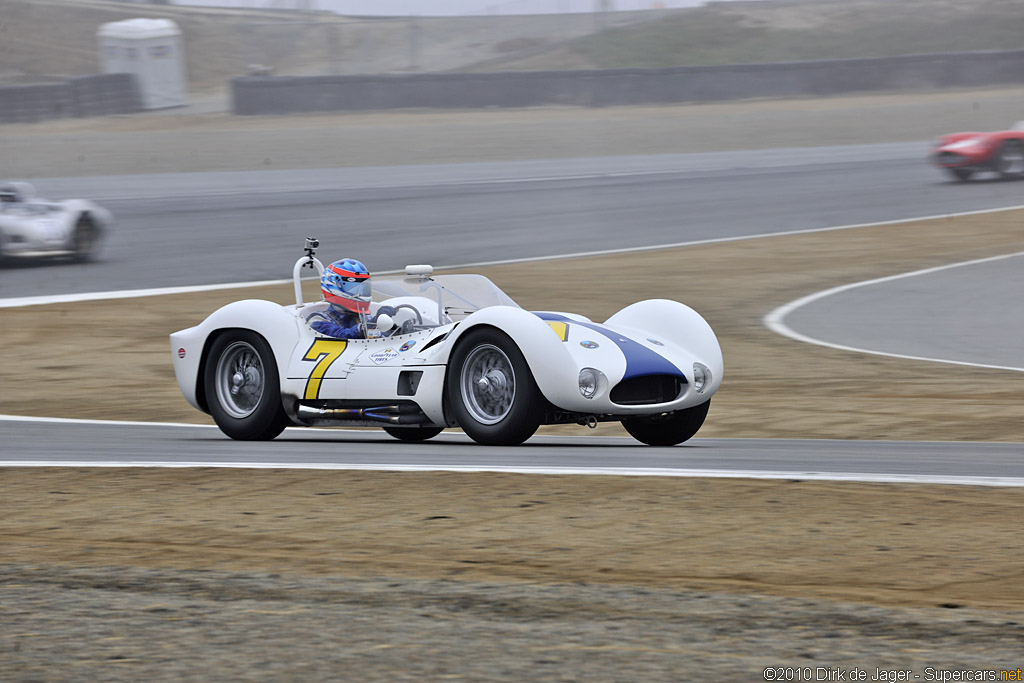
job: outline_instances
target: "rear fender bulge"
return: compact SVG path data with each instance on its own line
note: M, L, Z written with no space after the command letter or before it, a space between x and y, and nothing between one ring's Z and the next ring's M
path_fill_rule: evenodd
M282 378L299 339L299 323L294 313L279 304L262 300L244 300L231 303L217 310L197 326L176 332L170 336L172 357L179 386L189 403L201 410L206 410L202 387L202 376L204 364L212 340L218 335L232 329L250 330L262 336L270 345Z
M205 401L200 401L198 395L201 379L202 360L206 352L206 335L198 326L171 333L170 338L170 343L174 372L180 389L187 402L195 408L206 412Z

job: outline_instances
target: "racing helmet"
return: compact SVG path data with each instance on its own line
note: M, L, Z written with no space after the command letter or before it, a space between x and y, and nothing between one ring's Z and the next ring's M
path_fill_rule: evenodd
M332 263L325 269L321 279L321 288L324 299L334 307L339 307L351 312L362 314L368 314L371 298L371 289L370 274L365 266L359 261L346 258Z

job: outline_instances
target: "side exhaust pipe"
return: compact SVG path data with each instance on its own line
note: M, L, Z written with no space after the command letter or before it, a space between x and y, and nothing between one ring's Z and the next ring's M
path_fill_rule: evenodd
M428 422L427 416L412 406L387 405L364 408L317 408L303 405L299 405L296 412L298 418L306 422L329 421L367 421L394 424L420 424Z

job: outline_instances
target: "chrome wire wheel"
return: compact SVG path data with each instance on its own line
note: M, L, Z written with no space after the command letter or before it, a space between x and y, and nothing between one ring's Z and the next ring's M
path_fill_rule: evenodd
M515 375L511 361L504 351L492 344L482 344L472 349L462 366L460 386L464 406L474 420L482 424L491 425L498 423L508 415L514 403L516 388Z
M251 416L258 407L264 391L265 381L265 372L259 355L253 346L243 341L234 341L219 355L215 376L215 383L218 400L223 409L233 418L240 419Z

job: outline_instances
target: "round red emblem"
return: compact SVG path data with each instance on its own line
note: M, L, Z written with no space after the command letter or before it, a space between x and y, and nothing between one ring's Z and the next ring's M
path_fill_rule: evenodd
M179 348L177 354L178 352L178 357L183 359L185 357L186 353L185 349L183 348Z

